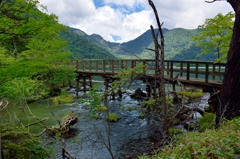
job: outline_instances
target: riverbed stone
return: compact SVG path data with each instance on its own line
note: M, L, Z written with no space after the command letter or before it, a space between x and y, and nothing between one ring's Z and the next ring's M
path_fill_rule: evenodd
M143 92L141 88L138 88L134 93L130 95L132 97L130 98L137 99L142 99L148 96L147 95L147 94Z

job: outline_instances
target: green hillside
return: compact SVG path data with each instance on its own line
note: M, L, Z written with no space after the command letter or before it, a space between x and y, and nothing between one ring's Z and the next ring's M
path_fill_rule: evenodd
M68 43L67 49L74 53L71 55L71 59L89 59L96 58L94 59L109 58L116 58L105 48L107 47L103 47L99 46L98 42L93 42L93 39L91 38L86 34L82 31L77 29L69 28L69 30L61 33L61 38L66 40Z
M201 31L198 29L189 30L181 28L178 28L170 30L164 32L165 52L165 59L168 60L197 60L214 61L216 57L212 54L202 56L198 56L199 53L200 55L201 49L201 48L195 46L195 43L191 40L191 36L198 34ZM147 50L143 50L140 57L145 58L153 58L154 55L153 52ZM150 48L154 48L154 44L152 40L152 43L148 46L146 47Z
M69 31L62 34L62 38L66 39L69 43L68 48L75 54L71 57L75 59L84 58L136 58L138 57L146 59L150 59L154 58L154 53L145 48L154 48L154 45L151 32L152 31L148 30L137 38L128 42L120 43L115 43L104 40L101 36L96 34L88 35L82 31L71 27ZM165 44L165 59L170 60L192 60L211 61L215 61L216 55L212 54L201 56L197 56L201 53L201 48L196 47L194 43L191 39L191 36L198 34L202 30L196 29L189 30L181 28L177 28L171 30L163 29Z
M147 31L137 38L128 42L123 43L119 46L122 48L118 50L117 54L122 54L131 55L131 53L134 53L138 55L143 54L141 53L145 51L145 47L146 48L153 42L152 35L150 30L149 30ZM164 28L163 31L164 33L168 31L169 30ZM157 32L157 30L154 31Z

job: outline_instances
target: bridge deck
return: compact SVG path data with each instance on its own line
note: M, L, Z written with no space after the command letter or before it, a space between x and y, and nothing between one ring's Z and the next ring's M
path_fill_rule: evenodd
M165 80L168 82L172 82L173 78L178 74L179 74L178 80L187 85L192 85L203 88L207 88L213 87L211 88L221 89L222 81L225 70L225 64L223 63L204 62L192 61L180 61L164 60L164 68ZM133 68L140 64L144 65L146 69L144 78L149 78L153 77L155 70L155 60L148 60L116 59L91 59L87 60L74 60L70 62L76 67L76 72L83 75L104 76L111 76L119 73L122 69L126 69Z

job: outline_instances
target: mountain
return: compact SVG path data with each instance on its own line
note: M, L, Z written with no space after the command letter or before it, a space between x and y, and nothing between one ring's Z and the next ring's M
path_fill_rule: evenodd
M74 53L72 58L78 59L87 58L136 58L138 57L146 59L150 59L154 58L154 53L146 49L147 48L154 49L154 43L152 38L152 34L150 30L148 30L144 33L135 39L128 42L120 43L109 42L103 39L100 35L96 34L88 35L82 31L74 28L70 28L69 31L64 33L63 38L69 42L68 48ZM163 29L165 46L164 45L165 53L165 60L192 60L211 61L215 61L217 55L211 54L201 56L197 56L201 53L201 48L195 46L195 43L191 40L191 36L198 34L202 30L198 29L187 30L189 29L178 28L169 30L170 29ZM156 32L159 30L155 30L155 34Z
M72 28L68 28L70 29L67 31L63 31L61 34L61 38L66 40L68 43L68 45L66 49L70 50L73 54L71 55L71 59L89 59L96 58L94 59L111 58L117 58L109 52L110 51L105 48L107 47L102 47L97 41L87 35L87 34L80 30Z
M153 42L152 35L150 30L147 31L137 38L128 42L123 43L121 44L121 48L119 52L117 53L120 54L125 54L134 53L139 55L140 54L144 51L146 47L147 47ZM163 33L167 32L169 30L164 28L163 31ZM154 31L157 32L157 30Z

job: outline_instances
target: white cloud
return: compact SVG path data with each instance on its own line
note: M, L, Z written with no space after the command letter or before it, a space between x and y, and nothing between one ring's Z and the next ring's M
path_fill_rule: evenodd
M69 1L63 0L40 0L40 4L41 3L46 6L47 6L49 12L52 13L56 14L59 18L60 23L62 23L66 25L75 24L77 19L82 18L86 18L96 11L94 4L92 0L67 0Z
M123 15L119 12L107 6L105 6L95 10L92 15L91 15L86 18L79 18L77 22L77 24L70 26L78 28L84 31L89 34L91 34L95 33L99 34L105 39L109 41L113 41L112 36L111 38L110 34L119 35L120 37L120 32L121 28Z
M166 1L154 1L159 14L160 19L164 22L164 27L166 27L170 29L174 28L179 27L190 29L194 29L198 27L198 25L199 25L203 24L206 18L212 18L220 12L224 14L232 10L230 6L226 1L224 2L207 3L203 0L194 1L192 0L170 0Z
M154 21L151 17L152 13L152 11L144 11L146 10L139 12L127 15L126 16L123 22L122 26L124 30L125 34L123 36L122 35L123 41L128 41L134 39L131 37L137 37L141 34L145 32L146 30L150 29L150 25L154 23Z
M121 42L132 40L140 35L147 30L151 24L155 25L155 18L151 8L148 3L148 0L102 0L102 3L106 6L98 7L95 6L93 0L40 0L41 3L47 6L50 13L56 14L59 18L59 22L69 26L78 28L89 34L95 33L101 35L106 40L113 41L112 35L116 35L121 37ZM164 22L163 27L170 29L180 27L190 29L195 29L199 25L203 24L206 18L212 18L220 12L224 14L232 10L231 6L225 1L216 2L211 4L207 3L203 0L167 0L163 1L157 0L153 0L158 11L161 22ZM145 10L138 12L132 12L139 6Z

